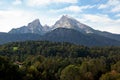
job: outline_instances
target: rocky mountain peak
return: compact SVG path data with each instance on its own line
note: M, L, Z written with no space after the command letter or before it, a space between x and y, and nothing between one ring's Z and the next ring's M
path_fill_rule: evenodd
M60 18L63 19L67 19L71 18L71 17L67 15L64 15Z
M70 23L73 22L79 22L77 20L67 15L63 15L59 20L59 21L63 21L64 22L65 21Z
M40 19L35 19L35 20L30 23L29 23L27 27L32 28L42 28L42 26L39 20Z
M40 23L40 20L38 19L34 19L36 20L32 21L32 23L37 23L35 24Z
M81 23L77 20L67 15L63 15L53 26L53 29L60 28L65 28L74 29L84 33L92 33L93 31L93 29L86 25Z
M54 24L54 28L61 28L59 27L66 28L74 28L77 27L73 25L77 22L75 21L66 15L64 15Z
M64 15L57 21L56 22L52 27L46 26L42 26L39 20L40 19L35 19L35 20L29 23L28 24L27 26L23 26L19 28L13 29L9 32L11 33L32 33L43 34L50 31L55 29L58 28L65 28L77 30L83 33L93 33L94 31L95 30L86 25L81 23L77 20L67 15Z
M13 29L9 32L12 33L30 33L41 34L42 35L44 33L43 28L39 20L40 19L35 19L35 20L27 24L29 25L21 27L19 28Z

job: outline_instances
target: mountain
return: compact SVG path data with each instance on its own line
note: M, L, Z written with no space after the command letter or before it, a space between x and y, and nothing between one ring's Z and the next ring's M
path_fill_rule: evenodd
M82 23L81 23L75 19L66 15L63 15L53 26L53 30L57 28L63 28L74 29L79 31L85 34L87 34L91 33L95 34L109 38L114 39L120 41L120 35L118 34L113 34L108 32L104 32L97 30L94 29Z
M46 33L52 30L53 29L49 26L47 25L44 25L43 28L44 32Z
M84 45L89 46L112 46L112 45L116 46L120 46L120 41L116 41L116 40L104 37L99 35L93 34L84 34L78 31L73 29L63 28L58 28L46 34L42 37L42 40L45 40L59 42L68 42L76 44Z
M22 41L31 40L39 40L41 36L37 34L26 33L22 34L16 34L4 33L0 33L0 44L2 44L10 42Z
M90 27L86 25L81 23L75 19L70 17L66 15L64 15L59 19L61 20L59 20L53 25L53 29L59 28L63 28L74 29L79 31L83 33L93 33L94 30Z
M30 23L26 26L23 26L19 28L13 29L7 33L0 33L0 44L10 42L17 41L34 40L39 40L43 41L45 40L59 42L68 42L76 44L84 45L89 46L120 46L120 35L118 34L113 34L108 32L104 32L97 30L94 29L82 23L81 23L75 19L66 15L64 15L57 21L56 22L52 27L51 25L51 27L47 25L43 26L40 23L39 19L37 19Z
M74 29L62 28L58 28L56 29L55 29L51 31L50 31L43 35L30 33L17 34L5 33L0 33L0 44L2 44L10 42L22 41L31 40L38 41L38 40L42 41L46 41L61 42L67 42L81 45L90 46L120 46L120 41L119 41L112 39L102 36L90 33L89 34L85 34L79 31Z
M11 33L16 33L14 34L18 33L16 34L23 33L21 34L26 33L40 34L40 35L44 34L44 31L42 25L40 23L39 19L37 19L35 20L27 25L28 26L24 26L19 28L13 29L10 31L8 32Z
M108 38L114 39L120 41L120 34L114 34L109 32L103 31L104 32L97 30L95 30L94 33Z

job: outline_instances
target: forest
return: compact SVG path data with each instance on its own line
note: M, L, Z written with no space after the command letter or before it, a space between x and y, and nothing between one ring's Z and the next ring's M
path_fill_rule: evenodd
M64 42L58 42L38 41L24 41L22 42L15 42L2 45L0 45L0 80L120 80L120 47L111 46L101 47L89 47L81 45L77 45Z

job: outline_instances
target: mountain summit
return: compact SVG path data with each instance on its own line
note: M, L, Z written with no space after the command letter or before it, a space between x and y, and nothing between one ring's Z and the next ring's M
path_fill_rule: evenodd
M34 40L48 40L48 41L60 41L60 42L70 42L70 43L75 43L75 44L82 44L82 45L87 45L87 46L97 46L98 45L98 46L109 45L111 46L111 45L120 45L120 35L119 34L118 35L117 34L113 34L108 32L102 32L102 31L96 30L82 23L75 19L66 15L63 15L58 21L56 21L56 23L54 25L50 27L48 25L42 26L40 22L39 19L37 19L28 24L27 26L23 26L19 28L13 29L9 32L8 34L5 34L5 35L7 35L7 36L4 36L4 34L1 34L1 39L2 39L2 41L5 41L4 39L8 38L8 35L10 36L12 36L12 37L10 37L9 39L7 39L8 41L13 41L13 40L16 41L16 39L17 39L17 42L19 40L21 41L21 40L33 40L34 39ZM23 36L23 35L25 35L25 34L27 35L27 36ZM17 39L18 37L20 37L20 39ZM12 33L12 34L9 34L9 33ZM14 38L13 38L13 35L14 35ZM4 39L3 39L3 36L4 36ZM33 36L31 36L32 34ZM21 37L22 35L23 37ZM35 37L37 38L35 39ZM20 35L20 36L17 36ZM37 35L35 36L35 35ZM27 37L27 36L29 36ZM26 34L27 33L27 34ZM33 35L34 34L34 35ZM2 42L1 43L2 43Z
M37 19L32 22L27 25L29 26L27 26L31 33L34 33L43 34L43 28L41 24L40 23L39 19Z
M23 26L19 28L13 29L8 33L30 33L41 34L42 35L52 30L59 28L64 28L77 30L83 33L91 33L95 32L95 30L88 26L82 23L81 23L75 19L71 17L69 17L68 15L64 15L57 21L56 22L52 27L46 26L42 26L40 23L39 19L37 19L30 23L26 26Z
M53 29L59 28L63 28L74 29L79 31L83 33L93 33L93 29L86 25L81 23L75 19L66 15L64 15L53 25Z
M33 21L26 26L23 26L19 28L13 29L10 31L8 32L11 33L28 33L41 34L42 35L44 33L43 28L39 20L40 19L37 19Z

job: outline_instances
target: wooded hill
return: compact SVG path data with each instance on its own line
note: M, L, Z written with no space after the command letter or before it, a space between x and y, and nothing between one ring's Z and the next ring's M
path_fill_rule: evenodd
M0 46L0 77L1 75L0 80L119 80L120 78L120 47L116 47L112 46L108 47L89 47L71 44L62 42L62 43L53 42L43 41L27 41L25 42L17 42L5 44Z

